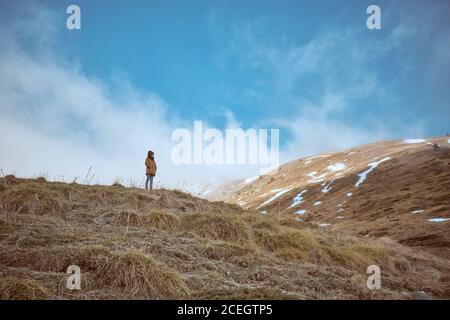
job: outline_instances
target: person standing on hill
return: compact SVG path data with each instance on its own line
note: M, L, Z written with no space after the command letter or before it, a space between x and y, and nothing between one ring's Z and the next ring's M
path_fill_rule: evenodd
M150 190L154 189L153 188L153 179L156 174L157 167L156 163L154 159L154 152L152 151L148 151L148 153L147 157L145 161L146 171L146 177L145 188L147 191L149 186L148 185L150 181Z

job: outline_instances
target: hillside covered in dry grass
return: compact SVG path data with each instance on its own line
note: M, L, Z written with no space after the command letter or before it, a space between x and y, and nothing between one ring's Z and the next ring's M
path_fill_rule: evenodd
M179 299L226 299L230 298L247 299L408 299L414 291L424 291L436 298L450 298L450 271L448 261L427 253L420 253L387 239L357 238L322 229L312 224L298 222L290 218L265 215L229 204L199 199L178 191L158 190L152 192L119 186L94 186L47 182L43 179L29 180L8 176L0 180L0 299ZM70 291L65 286L66 270L69 265L79 265L82 273L81 290ZM378 264L382 272L382 289L373 291L366 288L367 266Z
M350 149L322 154L295 160L283 165L274 173L239 182L232 186L226 185L225 189L233 191L215 199L238 204L244 208L257 210L268 215L276 215L280 212L291 219L300 219L305 222L324 226L335 231L340 231L360 237L389 237L402 244L423 250L450 260L450 140L447 136L424 139L413 139L379 142ZM433 144L439 145L439 149L434 151Z

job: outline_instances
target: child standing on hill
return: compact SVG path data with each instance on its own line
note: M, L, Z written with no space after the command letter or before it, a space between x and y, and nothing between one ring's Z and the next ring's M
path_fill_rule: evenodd
M145 161L146 171L146 176L147 176L145 184L145 189L148 190L148 185L150 181L150 190L154 189L153 188L153 179L156 174L157 167L156 163L154 159L154 152L152 151L148 151L148 153L147 157Z

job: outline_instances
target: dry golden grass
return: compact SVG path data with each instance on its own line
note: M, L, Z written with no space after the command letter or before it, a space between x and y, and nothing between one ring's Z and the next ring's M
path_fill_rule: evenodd
M83 271L92 274L93 286L119 289L132 298L144 297L149 298L178 298L187 297L189 290L178 272L156 260L150 255L132 249L125 252L112 252L107 248L99 246L88 246L80 248L61 247L44 250L34 250L23 256L20 250L14 257L8 258L11 253L2 252L1 262L8 267L14 267L19 266L41 272L57 272L64 273L68 265L78 265ZM17 286L22 285L20 282Z
M79 252L78 256L72 257L71 261L83 270L92 271L101 279L100 285L112 286L116 288L123 288L127 294L134 298L142 297L151 298L179 298L187 296L189 291L185 283L182 279L179 273L157 261L151 255L147 255L135 250L129 250L123 253L111 253L108 249L101 247L89 247Z
M5 300L38 300L47 299L51 297L51 295L48 290L44 287L37 281L30 279L22 279L10 276L8 276L0 279L0 299Z
M122 210L117 213L112 214L112 223L124 226L130 227L151 228L155 228L163 230L171 230L173 231L180 230L181 226L181 222L179 217L172 213L153 210L147 213L139 213L134 210Z
M189 230L205 238L225 240L245 240L249 238L247 227L239 218L239 217L214 213L205 212L203 213L196 213L183 216L183 226L185 230Z
M230 288L212 289L201 292L195 297L198 299L212 299L235 300L245 299L248 300L257 300L261 299L272 300L292 300L300 298L297 296L282 292L280 289L263 287L253 288L239 287L241 288Z
M61 212L66 209L66 203L64 199L62 199L59 193L53 190L45 189L40 186L37 184L21 185L23 184L16 185L3 191L1 198L3 207L3 210L12 213L21 213L44 214L53 213L53 214Z
M407 299L411 292L423 290L438 298L450 298L450 269L448 261L426 253L414 251L389 239L361 239L326 231L285 218L279 219L240 209L235 206L198 199L177 191L157 190L151 192L119 186L88 186L19 179L8 177L0 180L0 299L176 299L180 298L199 299ZM380 265L382 272L382 289L374 292L366 288L366 267L372 264ZM82 274L81 290L70 291L64 287L67 267L74 264L80 267Z

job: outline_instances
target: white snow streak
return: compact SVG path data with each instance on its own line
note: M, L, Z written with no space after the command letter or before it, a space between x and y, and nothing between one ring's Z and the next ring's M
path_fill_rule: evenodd
M328 184L327 183L323 189L322 188L322 193L328 193L331 189L329 186L332 184L333 180L331 180Z
M450 219L450 218L434 218L427 220L430 222L442 222L449 221Z
M410 144L423 143L427 141L423 139L406 139L402 141L404 142L402 143L408 144Z
M306 175L312 179L308 180L309 183L313 183L320 182L324 181L323 176L324 178L325 174L319 175L321 176L316 176L317 172L316 171L312 172L311 172Z
M259 208L264 206L270 203L286 193L292 190L292 188L287 188L289 189L282 189L282 190L278 192L273 196L269 199L257 207L256 209L260 209Z
M367 174L368 174L373 170L381 163L383 162L392 159L389 157L387 157L383 159L372 163L369 163L369 169L359 174L358 173L359 178L360 179L356 182L355 187L358 187L361 183L365 181Z
M341 171L345 169L346 167L347 166L343 163L335 163L333 164L328 166L327 169L334 172L339 171Z
M289 208L295 207L296 206L300 204L304 201L303 197L303 193L307 192L307 190L303 190L294 197L293 202Z

